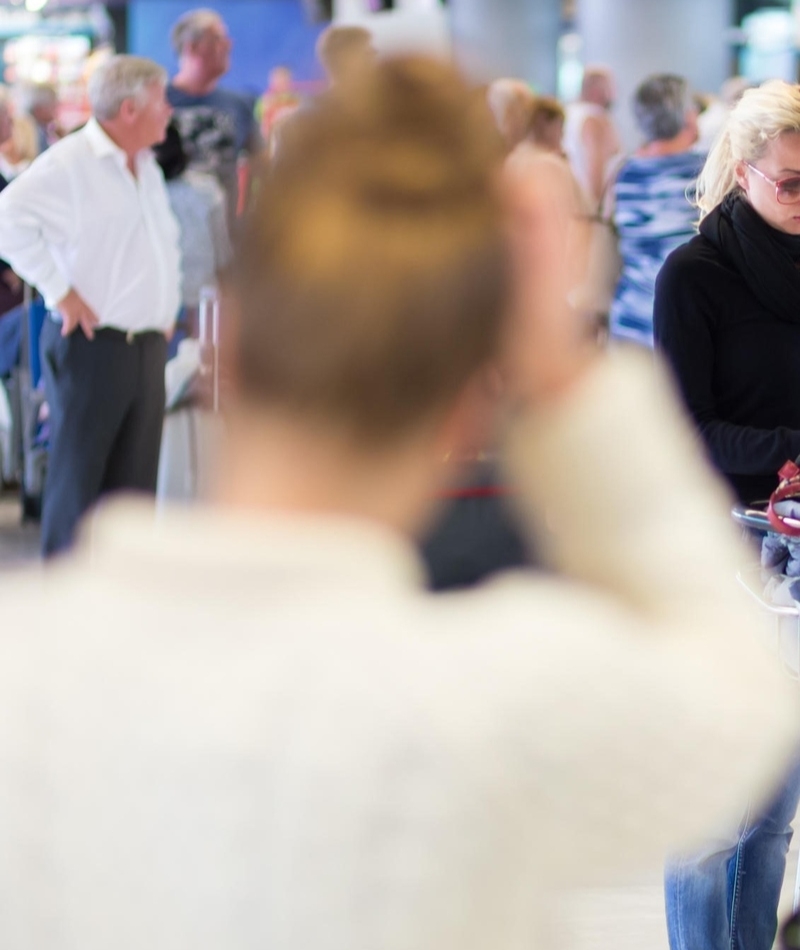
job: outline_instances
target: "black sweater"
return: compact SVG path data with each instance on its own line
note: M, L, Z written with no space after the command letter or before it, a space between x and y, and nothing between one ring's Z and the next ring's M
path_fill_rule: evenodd
M749 502L766 498L778 483L776 472L787 459L795 459L800 453L800 299L796 324L782 320L759 303L729 258L701 234L669 255L657 279L654 309L655 344L665 353L674 370L683 396L715 466L726 478L741 501Z

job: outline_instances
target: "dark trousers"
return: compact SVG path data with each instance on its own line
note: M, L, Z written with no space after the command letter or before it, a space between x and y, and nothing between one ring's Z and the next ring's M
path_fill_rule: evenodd
M165 400L164 374L167 345L164 335L154 332L138 335L129 342L120 331L100 329L90 342L79 328L64 339L58 324L48 318L42 330L41 347L46 394L50 409L50 446L42 515L42 552L47 557L70 546L78 520L101 495L121 489L155 493Z

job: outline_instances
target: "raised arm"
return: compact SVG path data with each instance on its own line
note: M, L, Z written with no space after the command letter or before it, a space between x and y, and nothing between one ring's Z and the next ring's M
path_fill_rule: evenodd
M604 193L608 166L612 159L620 151L619 140L609 117L591 115L586 118L581 131L581 138L586 157L588 180L591 191L590 198L594 207L598 207Z
M589 358L573 345L567 310L537 311L550 275L556 274L557 254L552 248L532 277L526 310L517 320L528 329L518 348L527 351L527 375L517 381L523 407L510 430L508 457L523 517L536 526L539 545L562 575L561 581L524 578L506 582L485 603L493 623L491 641L476 646L475 678L508 713L489 739L517 806L535 810L538 840L554 876L569 881L657 863L667 850L678 848L737 819L751 794L766 794L798 746L800 717L795 691L759 640L762 620L737 586L736 572L746 557L729 519L730 499L706 465L661 371L647 357ZM528 241L545 240L549 229L529 233ZM525 355L518 356L517 371L524 371Z

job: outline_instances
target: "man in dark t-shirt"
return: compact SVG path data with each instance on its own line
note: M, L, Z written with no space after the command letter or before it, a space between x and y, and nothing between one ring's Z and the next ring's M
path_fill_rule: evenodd
M167 91L168 99L175 112L175 118L191 168L215 175L225 190L229 205L229 216L233 218L238 204L237 160L242 153L254 153L260 146L260 138L254 115L254 98L238 93L218 88L219 80L228 72L232 44L224 22L218 14L209 10L193 10L181 17L172 30L172 41L179 60L179 69Z

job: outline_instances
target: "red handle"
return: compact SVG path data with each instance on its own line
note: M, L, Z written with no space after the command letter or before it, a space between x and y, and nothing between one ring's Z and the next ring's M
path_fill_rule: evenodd
M784 500L792 498L800 499L800 468L793 461L787 461L778 473L781 479L779 486L770 497L766 514L770 524L777 532L793 537L800 537L800 528L786 524L782 517L775 510L774 505Z

